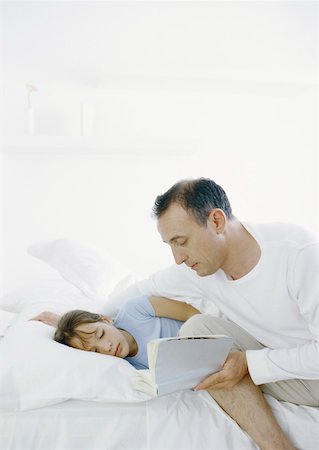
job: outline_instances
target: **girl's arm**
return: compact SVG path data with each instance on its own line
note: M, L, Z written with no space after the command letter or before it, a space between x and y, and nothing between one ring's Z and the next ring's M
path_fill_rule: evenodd
M177 320L184 321L188 320L192 316L196 314L201 314L198 310L192 306L184 302L174 300L162 297L157 297L153 296L149 298L152 305L155 311L155 315L158 317L164 317Z
M57 324L61 316L52 312L49 312L45 311L30 319L29 320L41 321L42 322L48 325L55 327L57 327Z

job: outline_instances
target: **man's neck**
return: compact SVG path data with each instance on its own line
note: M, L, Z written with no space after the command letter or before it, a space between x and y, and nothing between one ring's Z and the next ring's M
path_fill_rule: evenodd
M241 278L249 273L257 264L261 256L261 250L259 244L251 234L244 227L241 223L236 221L237 222L229 223L230 226L228 236L229 247L227 261L222 269L231 279L236 280Z

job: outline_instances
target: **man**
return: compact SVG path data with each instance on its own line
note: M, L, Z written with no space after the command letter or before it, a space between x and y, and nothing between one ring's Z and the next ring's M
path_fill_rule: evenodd
M177 265L157 273L139 285L140 290L147 295L155 295L176 298L185 297L213 302L219 309L223 318L210 315L196 315L183 325L180 335L213 334L226 334L235 337L235 346L221 371L206 378L196 389L206 389L225 411L248 433L263 450L289 450L294 448L277 423L261 392L271 394L277 399L308 406L319 406L319 257L318 244L310 234L297 226L281 224L255 225L240 222L233 214L227 197L223 189L210 179L185 180L177 183L165 193L157 197L153 209L161 237L170 247Z

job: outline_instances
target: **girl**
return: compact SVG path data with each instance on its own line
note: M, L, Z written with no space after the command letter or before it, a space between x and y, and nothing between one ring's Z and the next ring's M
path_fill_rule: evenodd
M62 316L49 312L42 313L32 319L40 321L57 328L54 335L56 341L78 349L96 352L126 359L137 369L148 369L147 348L147 343L153 339L177 336L179 330L182 324L192 316L200 313L197 309L186 303L161 297L149 297L141 296L128 301L121 309L114 320L106 316L81 310L73 310L66 313Z

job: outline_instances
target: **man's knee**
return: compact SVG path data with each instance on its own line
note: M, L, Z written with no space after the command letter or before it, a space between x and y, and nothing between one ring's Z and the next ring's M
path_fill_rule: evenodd
M234 338L233 352L236 350L243 351L250 349L261 349L264 347L257 340L236 324L231 321L222 318L207 314L198 314L193 316L187 321L183 325L180 330L179 335L180 337L187 336L214 335L226 335Z
M186 321L182 326L179 332L179 336L192 336L210 334L217 334L216 328L218 328L219 321L223 320L212 315L200 314L196 314Z

